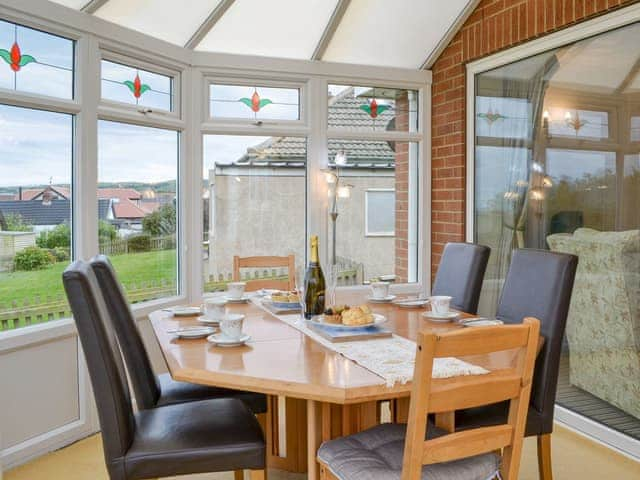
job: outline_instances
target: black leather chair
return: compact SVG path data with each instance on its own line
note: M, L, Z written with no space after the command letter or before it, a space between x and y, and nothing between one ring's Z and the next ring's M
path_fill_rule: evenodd
M63 272L63 283L75 320L85 356L92 384L101 427L106 465L111 480L132 480L211 472L231 471L252 470L252 477L256 479L264 478L266 448L260 426L251 411L239 399L227 398L196 401L133 412L127 379L110 318L91 265L77 260Z
M475 314L477 311L482 284L490 253L490 247L467 243L449 243L445 245L432 290L432 295L444 295L452 297L451 306L464 312Z
M255 414L265 413L267 409L266 395L260 394L174 381L168 373L155 375L147 352L126 298L110 262L106 256L98 255L90 261L114 325L121 351L130 377L138 408L142 409L197 400L226 397L238 398L247 404Z
M538 436L538 460L541 480L552 480L551 465L550 436L553 430L554 410L562 344L578 260L577 256L532 249L520 249L513 252L511 264L504 285L496 316L506 323L521 323L525 317L535 317L541 321L541 334L544 338L544 343L536 362L525 436ZM495 425L503 422L507 412L507 405L503 403L481 408L464 410L456 412L455 425L459 430L481 426Z

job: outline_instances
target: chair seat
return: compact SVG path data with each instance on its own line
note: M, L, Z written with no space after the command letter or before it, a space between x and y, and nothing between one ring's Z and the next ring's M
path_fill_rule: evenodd
M160 386L161 393L156 406L161 406L177 404L197 400L204 400L218 398L236 398L240 400L248 406L254 414L266 413L267 409L267 405L266 396L262 394L196 384L192 383L175 381L171 378L170 374L166 373L157 376Z
M318 457L336 477L342 480L399 480L401 476L406 428L406 424L383 424L365 431L349 436L325 442L318 451ZM422 480L489 480L498 473L500 465L500 457L492 453L449 462L424 466L422 472ZM445 432L429 425L427 437L432 438L446 434Z
M136 415L136 431L134 439L124 458L126 478L131 480L210 472L244 469L265 469L265 444L261 428L252 412L240 400L227 398L191 402L140 411Z
M507 419L509 406L508 402L503 402L495 404L456 411L455 418L456 431L465 430L473 428L498 425L505 423ZM540 413L530 406L527 415L525 431L525 436L535 436L550 433L542 430L544 425L549 422L544 422Z

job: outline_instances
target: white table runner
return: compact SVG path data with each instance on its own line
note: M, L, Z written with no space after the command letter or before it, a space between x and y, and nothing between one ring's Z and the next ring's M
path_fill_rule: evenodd
M416 351L416 343L405 338L395 335L389 338L374 339L363 341L358 341L334 343L324 338L308 327L306 321L298 314L274 314L265 308L260 297L252 298L253 303L265 311L308 336L321 345L344 356L379 376L384 380L387 386L391 387L398 382L404 384L413 379ZM448 378L458 376L488 374L488 370L453 357L434 359L433 378Z

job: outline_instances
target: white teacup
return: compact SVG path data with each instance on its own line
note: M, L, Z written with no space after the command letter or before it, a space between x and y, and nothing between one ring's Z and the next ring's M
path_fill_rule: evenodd
M372 294L372 298L377 299L382 299L386 298L389 294L389 283L385 282L372 282L371 284Z
M453 297L449 296L430 296L429 300L431 307L432 312L437 315L447 315L450 310L450 303Z
M242 298L246 287L246 282L230 282L227 285L228 292L227 290L228 297L232 299L237 300Z
M204 316L209 319L214 320L218 320L226 315L226 310L227 300L223 298L213 298L207 299L204 303Z
M231 340L239 340L242 336L242 331L243 323L245 316L241 314L226 314L220 321L220 330L223 336Z

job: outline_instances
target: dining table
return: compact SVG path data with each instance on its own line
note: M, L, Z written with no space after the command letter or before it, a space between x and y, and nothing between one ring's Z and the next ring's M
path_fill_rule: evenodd
M228 312L245 314L243 329L251 338L245 345L229 348L212 345L205 339L179 339L170 332L177 328L198 325L197 317L178 317L163 309L150 313L150 321L171 375L174 380L267 394L269 409L265 425L269 466L301 472L307 469L309 480L317 480L320 474L315 454L323 441L357 432L375 425L381 421L381 402L389 406L387 413L392 421L406 421L412 382L397 382L391 385L377 374L320 343L261 306L259 300L227 305ZM392 303L368 303L371 311L387 318L384 326L398 336L415 341L420 330L438 333L464 328L459 319L468 319L475 316L460 311L458 319L444 323L433 321L423 315L429 308L404 308ZM517 357L515 352L505 351L462 359L491 371L514 367ZM357 305L366 303L367 290L341 292L337 293L337 303ZM439 427L452 431L455 411L438 414L436 421ZM286 423L286 463L279 453L276 432ZM275 401L286 397L286 422L277 421L279 410ZM444 388L459 377L433 379L433 388Z

